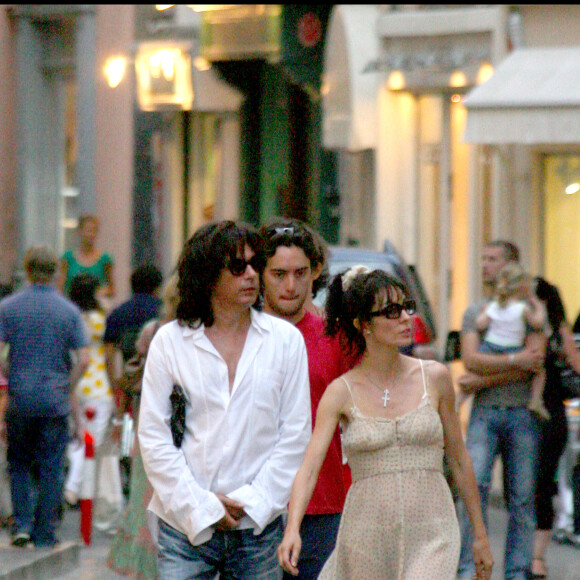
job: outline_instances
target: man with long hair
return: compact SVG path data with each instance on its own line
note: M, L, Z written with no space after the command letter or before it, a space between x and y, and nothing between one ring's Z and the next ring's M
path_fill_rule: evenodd
M186 243L178 263L178 302L176 320L161 326L151 342L144 371L138 432L145 470L154 490L149 509L158 517L158 574L160 578L210 578L219 572L220 578L275 579L283 577L275 554L283 532L283 519L292 484L311 434L310 404L306 348L301 333L289 322L262 312L257 306L262 256L258 234L252 226L227 220L202 226ZM181 391L185 410L182 443L172 432L172 399Z

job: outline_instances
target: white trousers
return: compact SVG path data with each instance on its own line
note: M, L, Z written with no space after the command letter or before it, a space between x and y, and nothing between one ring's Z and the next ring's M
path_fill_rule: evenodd
M113 399L104 399L100 400L94 400L80 401L81 420L83 429L89 432L93 436L95 447L95 453L104 442L112 416L114 407L114 403ZM68 444L67 455L69 462L69 468L65 483L64 489L71 491L78 496L80 492L83 474L83 470L85 455L85 448L84 441L80 441L76 439ZM86 410L89 408L95 409L95 413L93 418L89 420L86 415Z

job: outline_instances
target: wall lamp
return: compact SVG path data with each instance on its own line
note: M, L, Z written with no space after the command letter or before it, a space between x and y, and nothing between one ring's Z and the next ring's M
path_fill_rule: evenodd
M124 77L127 66L127 58L120 56L115 56L107 59L104 69L105 74L109 87L116 88L120 84Z

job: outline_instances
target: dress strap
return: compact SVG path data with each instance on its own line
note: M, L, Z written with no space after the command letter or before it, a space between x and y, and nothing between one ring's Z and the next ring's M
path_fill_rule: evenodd
M422 359L419 359L419 360L421 371L423 382L424 392L422 398L422 400L427 397L428 397L427 387L426 385L427 381L426 380L426 376Z
M349 383L344 376L339 377L344 381L346 385L350 395L353 406L353 408L357 409L356 403L355 403L351 388L349 384Z

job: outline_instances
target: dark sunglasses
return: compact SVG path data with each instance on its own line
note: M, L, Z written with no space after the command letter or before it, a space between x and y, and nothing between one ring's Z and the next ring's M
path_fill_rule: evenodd
M256 253L250 260L246 260L241 258L237 258L231 259L227 265L227 267L233 276L240 276L244 274L249 264L255 272L260 272L261 259Z
M416 308L416 302L413 300L406 300L402 303L390 303L384 308L378 311L371 312L369 317L384 316L388 319L397 319L400 317L403 310L409 315L415 314Z

